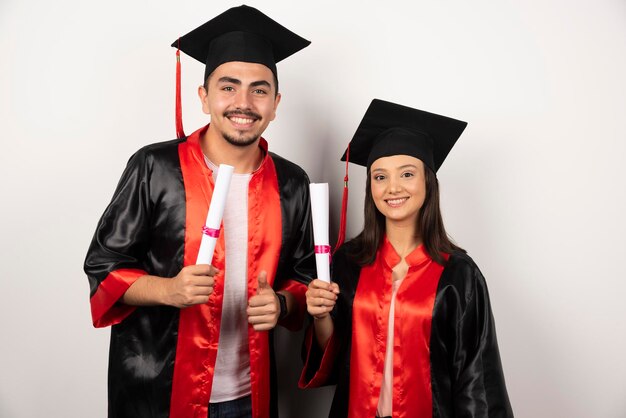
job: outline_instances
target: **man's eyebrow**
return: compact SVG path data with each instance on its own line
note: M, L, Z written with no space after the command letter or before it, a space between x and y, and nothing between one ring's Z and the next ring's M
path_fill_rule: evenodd
M264 80L259 80L261 81L256 81L251 83L250 86L253 87L264 86L270 88L271 88L271 84L268 81Z
M224 76L219 79L218 82L223 83L230 83L234 84L241 85L241 81L232 77Z

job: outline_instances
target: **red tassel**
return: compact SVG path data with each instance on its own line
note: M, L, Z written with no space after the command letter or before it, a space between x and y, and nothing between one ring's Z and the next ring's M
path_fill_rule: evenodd
M178 47L176 54L176 91L175 116L176 130L177 138L183 138L186 136L183 129L182 118L181 90L181 71L180 54L180 50Z
M344 187L342 199L342 203L340 223L338 237L333 255L345 241L347 217L348 195L348 179L349 181L348 173L349 157L350 147L349 143L346 153L346 169L344 179Z

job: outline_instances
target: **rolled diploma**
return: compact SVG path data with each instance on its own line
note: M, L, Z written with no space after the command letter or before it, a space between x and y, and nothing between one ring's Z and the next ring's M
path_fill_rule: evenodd
M202 231L202 236L196 264L211 264L219 234L228 192L234 167L220 163L218 170L214 190L212 195L205 226Z
M315 255L318 279L330 283L330 257L329 234L329 200L328 183L311 183L310 187L312 215L315 251Z

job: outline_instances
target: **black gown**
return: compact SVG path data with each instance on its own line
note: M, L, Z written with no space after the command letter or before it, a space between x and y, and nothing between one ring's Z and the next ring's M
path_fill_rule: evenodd
M445 267L433 262L421 246L406 258L410 270L397 292L394 330L393 417L435 417L439 418L472 417L508 418L513 416L505 384L485 279L472 259L465 253L457 252L448 256ZM305 365L300 382L301 387L314 387L329 384L337 385L329 417L374 417L379 396L385 352L389 309L391 270L400 260L386 238L373 265L361 268L348 257L347 253L354 250L354 242L345 243L333 257L332 278L340 286L340 294L332 314L335 330L324 352L319 349L310 328L304 346Z
M225 258L223 233L219 238L212 263L222 271L217 275L214 290L208 303L181 309L165 306L134 307L120 303L119 299L135 280L145 274L173 278L183 266L195 264L213 187L213 177L204 160L199 143L206 126L184 139L155 144L143 148L131 158L112 199L99 223L87 255L84 267L89 279L93 322L98 327L111 326L108 391L110 417L206 417L219 338ZM251 177L248 194L248 291L254 292L259 271L266 270L273 289L290 291L296 299L296 312L283 320L282 325L296 329L304 316L306 285L315 274L308 180L304 171L294 164L267 151L267 143L261 138L260 145L266 153L261 166ZM255 417L277 416L272 333L254 331L249 325L250 369L253 413Z

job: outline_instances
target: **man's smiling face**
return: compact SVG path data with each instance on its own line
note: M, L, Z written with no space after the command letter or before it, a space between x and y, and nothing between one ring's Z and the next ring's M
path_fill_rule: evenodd
M210 130L217 133L229 143L236 146L248 146L256 143L269 124L276 117L276 110L281 97L276 91L274 75L270 69L262 64L235 61L225 63L217 67L209 77L206 91L203 86L198 89L204 112L211 115Z

